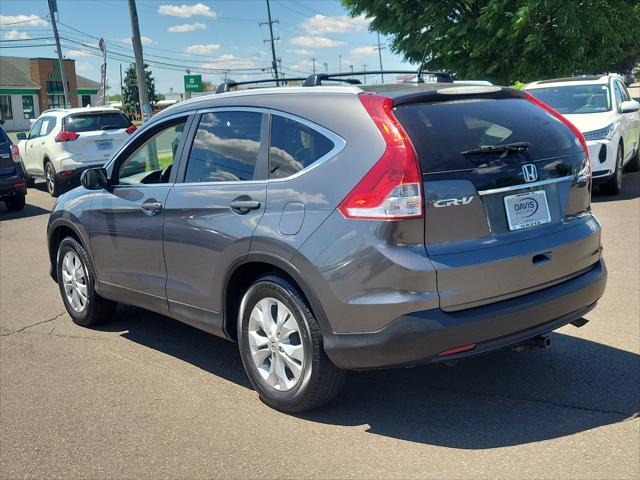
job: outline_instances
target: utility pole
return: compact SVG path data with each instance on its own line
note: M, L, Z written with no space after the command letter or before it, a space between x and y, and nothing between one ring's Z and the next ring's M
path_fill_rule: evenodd
M151 109L148 98L148 93L144 68L143 52L140 34L137 10L135 0L128 0L131 20L132 34L132 42L136 63L136 68L139 97L139 102L141 110L143 123L149 120L151 116Z
M377 34L377 46L379 59L379 63L381 74L381 83L385 84L384 83L384 74L381 72L383 71L382 60L381 52L382 48L380 42L380 35L378 31Z
M323 64L325 68L325 73L328 73L328 64L329 63L325 62Z
M272 20L271 16L269 0L266 0L268 16L268 22L260 22L259 25L263 25L268 24L270 32L270 40L266 40L265 43L270 41L271 45L272 57L272 66L276 82L276 86L280 85L279 81L277 60L276 56L275 47L275 41L280 39L278 38L280 37L274 38L273 31L273 23L279 23L279 20Z
M366 85L367 78L366 73L367 64L365 64L363 65L364 77L364 84Z
M313 72L314 75L316 72L316 59L314 58L312 58L312 62L313 68L312 66Z
M185 98L186 100L191 99L191 93L189 90L188 92L185 85ZM186 69L186 72L187 76L190 75L190 69Z
M354 66L352 65L350 65L350 69L353 74L354 68Z
M342 69L341 71L342 61L342 54L337 55L339 56L339 73L341 73Z
M120 92L121 98L123 95L123 83L122 68L122 64L119 65L120 75Z
M61 79L63 86L64 99L66 108L71 108L70 95L64 66L64 62L57 27L55 13L58 12L56 0L48 0L49 13L55 39L60 69Z

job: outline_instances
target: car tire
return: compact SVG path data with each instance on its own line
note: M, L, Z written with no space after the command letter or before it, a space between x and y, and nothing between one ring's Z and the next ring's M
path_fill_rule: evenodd
M60 243L57 254L57 277L60 292L65 306L74 323L85 327L102 323L112 318L116 307L117 303L100 297L95 291L94 287L96 278L94 268L84 247L74 237L67 237Z
M284 412L297 413L316 408L328 402L338 394L342 387L346 373L334 366L324 351L321 332L317 320L300 291L288 280L278 275L271 274L261 277L252 284L243 297L238 318L238 342L242 362L252 384L263 402L271 407Z
M10 211L19 211L24 209L26 203L25 199L25 195L23 192L19 192L11 197L5 198L4 201L6 208Z
M49 160L45 165L45 182L47 190L52 197L57 197L62 193L62 189L58 183L56 179L56 174L55 169L53 165Z
M600 189L602 193L613 196L617 195L621 192L622 188L623 160L623 148L622 144L619 144L617 153L615 170L611 178L605 183L601 184Z
M632 158L628 163L626 167L626 171L631 172L635 172L640 170L640 136L638 140L638 145L635 154Z

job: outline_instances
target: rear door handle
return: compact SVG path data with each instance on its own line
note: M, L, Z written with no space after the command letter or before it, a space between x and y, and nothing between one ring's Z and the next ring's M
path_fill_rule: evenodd
M261 205L261 203L257 201L249 200L235 200L230 203L230 208L237 210L243 210L245 211L259 209Z
M156 214L162 210L163 204L159 202L154 199L151 199L144 202L141 207L142 211L147 215L152 216Z

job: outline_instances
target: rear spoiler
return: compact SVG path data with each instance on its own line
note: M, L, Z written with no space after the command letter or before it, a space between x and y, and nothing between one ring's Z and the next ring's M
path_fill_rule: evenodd
M508 87L455 84L454 86L413 92L393 97L393 102L394 106L414 103L427 103L451 101L467 98L501 99L508 98L524 98L526 93L521 90Z

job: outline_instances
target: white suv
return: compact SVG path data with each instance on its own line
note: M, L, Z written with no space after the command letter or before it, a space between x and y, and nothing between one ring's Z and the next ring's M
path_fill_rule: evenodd
M89 108L53 109L44 111L31 128L28 134L20 133L18 147L28 178L28 182L31 186L36 178L44 178L49 192L53 196L57 196L67 189L78 184L81 172L87 168L103 166L136 128L120 110L108 107L88 107Z
M576 77L539 81L529 84L524 87L530 94L549 105L562 114L584 134L587 143L592 164L594 184L600 184L601 192L616 196L622 188L622 172L625 167L630 171L637 171L640 167L640 104L631 98L621 78L615 75Z

